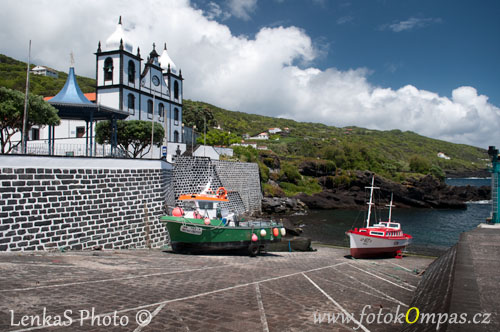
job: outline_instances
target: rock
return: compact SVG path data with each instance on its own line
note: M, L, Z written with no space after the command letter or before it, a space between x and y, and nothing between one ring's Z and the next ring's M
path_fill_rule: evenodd
M465 202L470 201L486 200L490 199L490 188L486 186L480 187L475 187L469 186L463 187L449 186L433 177L429 175L418 179L410 179L405 184L400 184L378 176L375 177L375 186L380 188L380 196L381 200L380 204L388 204L392 192L395 204L401 207L436 208L467 209ZM349 184L342 184L335 188L330 189L326 188L321 192L310 196L305 194L300 194L295 196L312 209L358 208L365 205L365 187L370 186L371 184L372 173L356 171L354 177Z
M305 211L307 209L307 205L300 201L296 198L292 198L270 197L264 197L262 200L262 212L268 214L289 214L295 212Z

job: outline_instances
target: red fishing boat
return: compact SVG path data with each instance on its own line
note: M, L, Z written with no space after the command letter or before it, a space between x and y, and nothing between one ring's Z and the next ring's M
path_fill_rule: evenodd
M371 211L374 205L373 196L374 189L380 189L374 186L374 177L373 175L371 187L367 187L370 191L370 198L368 203L368 212L366 222L366 227L353 229L346 232L350 239L350 252L352 257L357 258L364 258L388 256L395 256L403 249L410 244L413 236L403 233L400 224L391 220L392 206L394 208L392 194L389 206L389 217L387 221L380 221L370 226Z

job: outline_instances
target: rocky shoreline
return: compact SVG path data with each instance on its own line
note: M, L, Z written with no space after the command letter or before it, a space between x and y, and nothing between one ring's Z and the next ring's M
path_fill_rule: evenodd
M380 200L381 204L389 203L391 192L394 197L394 203L401 208L408 208L412 207L423 208L454 209L467 209L466 202L473 201L490 200L491 190L489 186L476 187L470 186L450 186L429 175L419 179L413 179L401 184L375 176L375 186L380 188ZM280 215L294 213L310 209L355 209L365 205L365 187L371 184L372 173L357 171L353 179L347 184L342 184L333 188L325 188L322 192L312 195L300 194L292 198L274 197L264 197L262 201L262 211L266 214L276 214Z

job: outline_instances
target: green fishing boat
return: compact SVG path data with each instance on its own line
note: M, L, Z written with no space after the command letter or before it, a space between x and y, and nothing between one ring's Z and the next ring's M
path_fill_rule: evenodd
M282 224L271 221L256 220L246 221L238 221L235 215L219 208L219 203L228 201L227 192L224 188L220 188L214 193L180 195L179 200L184 204L185 212L181 209L174 209L174 215L161 217L160 221L165 223L170 237L171 246L174 252L187 253L222 251L235 251L246 252L252 256L259 254L261 250L265 250L267 244L280 241L286 232Z

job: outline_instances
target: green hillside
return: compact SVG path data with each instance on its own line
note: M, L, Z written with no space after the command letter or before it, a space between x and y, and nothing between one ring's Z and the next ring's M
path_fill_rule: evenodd
M270 140L256 142L267 147L283 159L293 160L307 158L318 158L337 162L337 166L358 169L393 169L403 171L408 170L411 158L417 156L423 157L433 165L440 166L443 170L470 171L486 168L488 160L486 150L466 145L451 143L422 136L412 132L403 132L399 130L384 131L372 130L354 127L339 128L317 123L298 122L293 120L269 117L225 110L206 103L185 100L185 111L204 109L212 111L217 124L223 129L239 135L248 134L252 136L274 127L289 128L289 132L271 136ZM444 153L450 160L442 159L437 156L438 152Z
M206 117L208 125L207 143L216 144L227 143L227 131L240 142L245 134L254 136L271 128L289 129L278 134L270 135L270 140L245 140L245 142L265 146L267 150L256 150L252 148L235 148L235 154L240 159L259 162L262 183L265 193L272 196L285 194L291 196L301 192L311 194L349 181L352 176L351 170L369 170L400 183L411 177L418 177L430 174L442 179L448 174L459 174L479 172L487 169L489 159L485 149L428 138L412 132L396 130L386 131L371 130L355 127L339 128L318 123L309 123L225 110L203 102L184 100L184 120L191 126L195 123L199 132L203 132L203 118ZM445 159L437 156L441 152L451 159ZM222 138L218 143L217 138Z
M24 92L26 84L26 63L14 59L4 55L0 54L0 86ZM55 78L37 75L30 75L30 93L45 96L54 96L65 84L67 77L67 72L58 71L59 78ZM84 93L91 92L95 92L95 80L85 77L77 76L77 81L81 89ZM31 64L30 68L34 67L39 64Z
M412 132L371 130L355 127L339 128L318 123L310 123L225 110L203 102L184 100L183 122L188 126L196 125L198 132L203 132L205 118L207 125L207 143L215 145L228 145L235 142L241 142L245 134L253 136L272 128L281 128L283 132L271 136L269 140L245 140L266 147L265 151L249 148L235 147L235 156L241 160L258 162L265 191L282 190L288 195L300 192L311 193L321 191L323 187L349 179L349 170L369 170L386 177L400 182L409 177L422 176L428 174L441 178L447 173L460 173L481 171L488 167L488 158L486 150L462 144L455 144L422 136ZM26 64L0 54L0 85L25 92ZM59 79L32 75L30 91L44 96L55 95L64 85L67 74L59 71ZM84 92L95 92L95 79L77 77L78 82ZM448 156L449 160L437 157L440 152Z

